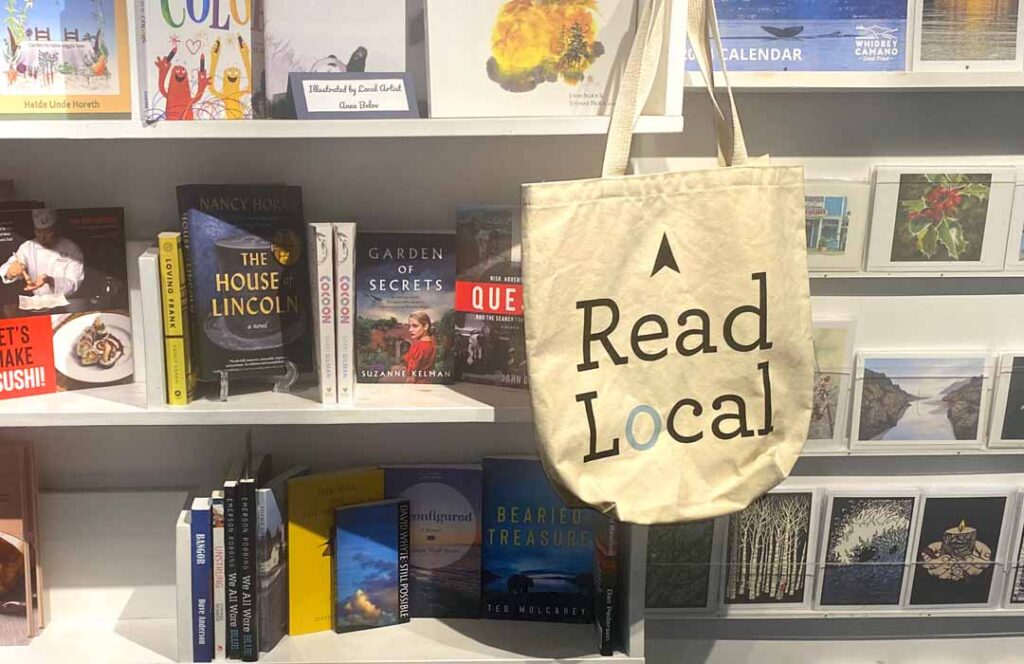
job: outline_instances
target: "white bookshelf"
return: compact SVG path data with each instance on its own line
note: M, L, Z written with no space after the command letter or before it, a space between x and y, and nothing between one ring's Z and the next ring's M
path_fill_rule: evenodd
M738 71L729 73L730 82L735 89L750 91L788 91L797 92L820 91L919 91L960 89L965 90L1015 90L1024 89L1024 72L973 72L969 71L949 72L802 72L744 72ZM684 74L685 87L704 89L705 85L699 72L689 71Z

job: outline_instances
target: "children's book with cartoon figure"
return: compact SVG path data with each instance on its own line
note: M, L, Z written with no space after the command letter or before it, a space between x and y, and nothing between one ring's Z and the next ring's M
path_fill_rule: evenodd
M131 102L127 18L125 4L112 0L5 0L0 11L0 66L5 71L0 77L0 118L89 116L131 116Z
M141 80L143 119L150 123L162 120L239 120L252 118L252 0L228 0L196 2L177 0L136 0Z

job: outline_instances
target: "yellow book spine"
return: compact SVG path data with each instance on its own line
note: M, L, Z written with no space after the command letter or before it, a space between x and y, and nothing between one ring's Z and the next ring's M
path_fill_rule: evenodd
M184 262L180 233L166 232L159 234L158 238L161 284L167 392L169 405L186 405L191 401L196 383L191 362L187 323L185 319Z
M384 473L378 469L372 469L303 477L290 481L288 488L288 506L289 634L296 635L331 630L331 568L332 558L328 547L336 507L383 499L384 495Z

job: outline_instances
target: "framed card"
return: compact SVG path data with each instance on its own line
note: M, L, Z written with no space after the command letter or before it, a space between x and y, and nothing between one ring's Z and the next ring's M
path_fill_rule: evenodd
M903 603L914 553L912 546L918 497L917 492L888 491L881 493L840 492L828 495L819 567L816 603L817 608L869 609L876 610L889 608L898 610Z
M1005 260L1004 269L1010 271L1024 271L1024 168L1020 168L1018 172L1017 185L1015 189Z
M1008 522L1013 495L1009 492L978 493L960 492L924 496L915 542L915 563L911 577L907 605L912 607L943 608L989 607L995 603L1003 586L1004 569L1000 562L1010 529Z
M885 168L876 168L874 200L867 266L868 271L971 271L1000 270L1003 266L1017 171L1012 167L959 167L955 169L923 168Z
M991 387L992 361L988 353L869 353L858 355L850 448L864 450L919 449L923 451L946 448L977 448L983 443Z
M646 609L648 614L676 614L709 611L717 606L722 566L716 563L721 559L728 519L723 518L680 524L649 526L648 531L646 589Z
M988 438L988 446L995 448L1018 447L1024 446L1024 350L1000 354L994 388L994 400Z
M854 348L855 323L850 320L814 321L812 325L815 352L814 399L805 452L841 450L847 448L848 418L851 386L854 366Z
M1014 547L1008 551L1008 564L1006 570L1006 588L1004 593L1003 606L1008 609L1024 609L1024 510L1021 505L1024 501L1024 495L1019 491L1013 502L1012 510L1015 515L1013 536L1009 543Z
M866 239L871 188L868 182L841 180L809 179L805 185L805 212L808 259L808 269L813 272L844 271L856 271L862 269L865 237Z
M1024 63L1024 50L1022 46L1022 26L1019 0L964 4L952 3L941 0L923 0L915 3L915 47L913 51L913 70L918 71L1020 71Z
M728 517L725 572L722 587L722 611L727 614L768 610L777 608L798 609L808 608L811 603L818 536L818 491L808 489L782 489L766 493L743 510Z

